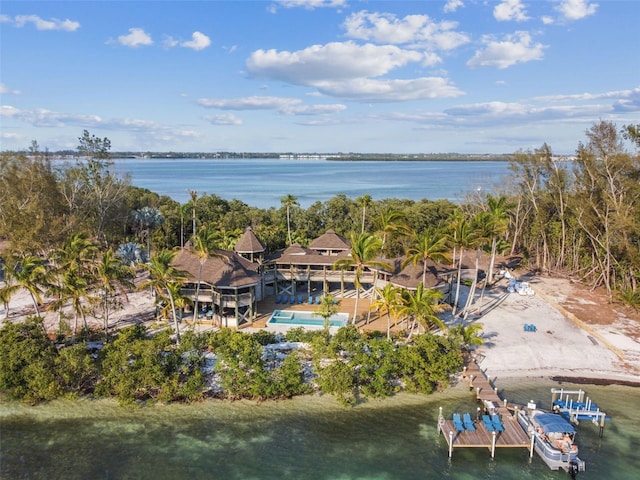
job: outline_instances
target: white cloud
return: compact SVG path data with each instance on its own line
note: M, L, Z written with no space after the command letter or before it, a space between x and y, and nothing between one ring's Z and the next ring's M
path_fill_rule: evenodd
M446 79L438 77L425 77L407 80L396 79L392 80L381 80L362 78L339 82L319 82L316 86L318 90L325 94L348 100L362 102L389 102L456 97L465 94Z
M352 42L340 43L336 42L323 45L316 45L295 52L270 50L258 50L252 53L246 63L249 71L256 76L270 78L301 85L314 85L322 81L342 81L360 77L377 76L383 75L394 69L412 62L419 62L425 57L417 51L405 50L390 45L378 46L370 44L358 45Z
M507 35L503 41L498 41L489 36L485 36L482 41L486 46L485 48L477 51L474 56L466 63L470 67L496 67L502 69L509 67L518 63L523 63L535 60L541 60L543 56L543 52L546 47L540 43L533 44L531 36L528 32L520 31L511 35Z
M234 114L230 113L226 113L224 114L208 116L204 116L205 120L214 125L229 125L238 126L243 124L242 120Z
M146 33L143 29L139 28L129 28L129 34L125 35L118 36L117 40L120 44L124 46L131 47L148 46L153 44L153 41L150 35Z
M5 94L18 95L22 93L18 90L13 90L8 87L3 83L0 83L0 94Z
M529 18L526 14L525 6L521 2L521 0L503 0L502 2L494 7L494 18L499 21L517 21L519 22L528 20Z
M275 0L275 4L276 4L284 8L296 8L301 7L310 10L327 7L332 8L338 7L342 7L347 5L347 0Z
M275 110L282 114L293 115L318 115L338 112L346 109L346 106L339 104L328 104L304 105L301 99L294 98L267 96L252 96L230 99L211 99L201 98L197 100L198 105L208 108L215 108L223 110Z
M13 22L16 27L22 27L29 23L33 24L37 30L45 31L50 30L58 30L71 32L76 30L80 27L80 23L69 19L61 20L54 18L46 20L36 15L15 15ZM10 17L3 16L2 22L11 22Z
M559 5L556 8L566 20L578 20L594 14L598 8L598 4L591 2L588 0L561 0Z
M412 63L434 64L438 59L414 50L409 50L390 45L357 44L349 42L312 46L296 52L269 50L259 50L254 52L246 62L248 71L258 77L268 78L294 84L313 87L323 94L356 101L379 102L449 97L460 95L463 93L443 78L432 77L403 80L383 79L375 80L370 77L380 77L394 70Z
M447 1L443 9L445 13L449 13L454 12L459 8L464 6L464 2L461 0L447 0Z
M399 18L393 14L377 13L370 13L366 11L360 11L349 16L343 23L347 36L352 38L379 43L392 44L406 44L419 43L432 49L449 50L469 42L469 37L465 34L452 31L459 26L457 22L449 21L436 22L426 15L408 15L403 18Z
M223 110L280 110L289 106L302 103L300 99L268 96L251 96L247 97L228 99L213 99L201 98L197 100L198 104L205 107L222 109Z
M185 41L180 44L181 46L186 48L190 48L194 50L201 50L210 46L211 42L210 38L204 34L198 31L197 31L192 34L192 41Z

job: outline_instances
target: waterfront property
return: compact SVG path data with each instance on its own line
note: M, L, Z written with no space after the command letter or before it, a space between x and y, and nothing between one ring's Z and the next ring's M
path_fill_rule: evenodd
M257 318L260 303L275 304L287 303L291 306L330 294L341 301L341 309L346 308L342 301L352 296L355 288L355 267L348 269L335 269L335 263L350 256L351 244L332 229L315 239L306 247L296 244L267 255L264 245L251 229L247 228L237 243L233 252L219 251L202 262L189 245L180 251L173 265L189 273L189 281L181 291L184 296L194 301L198 291L199 318L212 321L215 325L236 328L251 326ZM423 263L404 265L404 257L389 260L390 270L367 268L360 274L360 283L366 286L362 294L362 305L367 311L371 302L375 300L376 288L382 288L388 283L407 290L415 290L423 281ZM449 265L439 265L427 259L424 287L441 290L449 301L453 280L458 270ZM475 274L475 270L463 265L462 275L465 279ZM286 302L278 301L287 298Z

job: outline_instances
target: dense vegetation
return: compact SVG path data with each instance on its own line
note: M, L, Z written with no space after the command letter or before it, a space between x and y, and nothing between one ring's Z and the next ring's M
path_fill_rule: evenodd
M364 336L354 326L342 327L334 337L323 331L311 332L292 330L283 340L308 342L283 356L268 347L276 342L276 337L269 333L247 334L227 329L202 334L186 333L179 347L173 344L168 330L152 335L141 324L122 329L115 340L100 349L79 337L76 344L59 348L45 335L40 318L32 318L22 323L9 323L0 328L0 390L9 397L32 403L63 397L91 396L95 398L116 397L121 404L128 405L138 402L193 402L204 398L259 399L287 398L316 391L334 395L343 404L350 405L367 398L387 396L402 390L420 393L428 393L447 386L451 375L460 370L463 362L460 346L463 340L458 329L446 336L429 334L414 336L412 343L396 343L379 336Z
M611 301L620 301L637 309L640 305L640 137L637 126L618 127L608 122L599 122L586 132L586 143L579 142L573 162L560 161L546 144L533 151L516 152L511 159L512 179L488 196L471 193L460 206L447 201L387 199L374 202L368 194L353 200L341 194L303 210L292 195L283 196L281 208L257 209L244 203L194 192L185 204L130 185L129 179L115 176L110 169L110 140L84 133L79 139L77 162L55 169L34 140L27 155L4 152L0 158L0 240L7 246L0 254L5 261L0 299L8 317L11 296L21 287L31 293L36 317L23 325L4 325L0 345L0 388L11 395L35 401L77 392L114 395L126 402L137 399L192 400L203 396L202 352L208 348L216 352L223 391L232 398L268 398L304 394L310 383L302 380L301 358L294 354L276 368L267 368L259 340L230 333L203 340L179 335L176 312L186 301L179 296L180 272L172 270L169 250L190 240L205 257L217 248L231 249L245 227L250 226L271 252L294 242L305 245L330 228L352 240L351 258L341 267L359 271L401 256L403 265L420 264L429 259L462 268L464 253L485 251L493 260L497 253L520 256L526 265L541 272L571 276L593 287L604 287ZM361 396L388 394L399 386L422 393L446 382L447 375L460 366L453 356L468 339L451 349L446 336L413 336L414 328L407 326L406 348L388 338L361 339L350 328L331 338L315 339L312 358L317 387L349 404ZM149 286L157 290L165 312L171 309L178 342L165 333L150 338L142 329L122 332L92 361L80 340L88 315L104 320L104 339L110 339L109 316L132 286L136 268L151 270ZM390 320L441 328L436 315L438 297L427 288L409 292L389 287L380 290L374 306ZM59 336L74 339L75 346L57 350L37 322L44 296L56 299L45 307L60 313ZM452 309L466 317L472 305L458 305L459 276ZM63 312L70 307L74 313L73 326ZM493 267L488 268L485 286L492 283ZM477 285L474 281L469 299L473 302Z

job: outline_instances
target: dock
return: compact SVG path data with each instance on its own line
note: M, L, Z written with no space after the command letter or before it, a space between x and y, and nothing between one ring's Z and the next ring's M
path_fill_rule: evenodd
M450 458L453 454L453 450L459 448L487 448L491 453L491 458L495 457L496 448L524 448L529 450L530 458L534 453L533 441L520 425L517 420L517 410L523 407L509 403L498 394L497 388L493 386L488 378L474 360L465 370L462 376L468 380L470 390L475 391L476 397L483 407L477 407L477 412L470 412L470 416L474 417L471 428L462 428L453 420L445 418L440 407L438 419L438 432L442 433L448 444ZM502 431L497 430L483 421L483 415L497 415L501 423Z
M582 389L576 390L551 388L553 411L562 415L572 423L577 425L582 420L590 421L594 424L599 427L599 437L602 438L605 424L609 419L605 413L594 402L593 403Z

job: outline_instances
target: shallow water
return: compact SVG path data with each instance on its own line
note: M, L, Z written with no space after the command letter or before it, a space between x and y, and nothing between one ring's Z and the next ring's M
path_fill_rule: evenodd
M62 401L36 407L7 404L0 405L0 478L5 479L316 479L525 479L569 478L562 472L552 472L536 456L531 462L525 449L499 449L494 460L486 449L455 450L452 460L448 458L446 441L436 431L438 406L449 416L455 411L475 411L476 405L473 396L463 384L442 393L426 396L403 395L382 401L370 401L353 408L340 407L331 397L307 397L286 401L261 403L209 401L193 405L156 406L137 409L124 409L109 401ZM612 386L605 387L583 386L587 392L614 420L606 425L604 439L598 439L598 428L589 423L578 427L581 456L588 468L578 478L591 479L636 479L640 477L640 462L637 453L640 449L640 389ZM526 382L498 383L509 400L523 403L534 398L543 407L550 405L552 381L532 380Z

